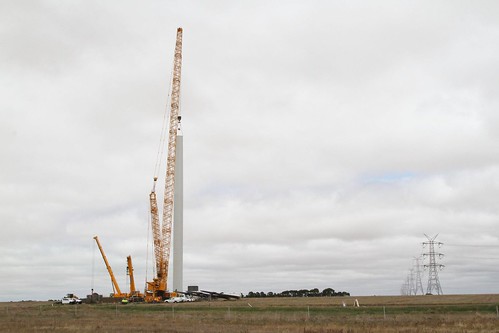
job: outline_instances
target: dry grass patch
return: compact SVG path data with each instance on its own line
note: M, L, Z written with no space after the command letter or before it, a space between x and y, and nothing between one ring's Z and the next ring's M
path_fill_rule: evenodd
M301 299L289 298L243 299L236 301L203 302L180 304L138 304L120 305L110 304L69 306L71 305L53 305L47 302L32 302L0 303L0 332L202 332L256 332L345 333L376 332L435 332L439 333L470 332L499 332L499 319L496 313L496 306L499 302L499 295L456 295L452 296L391 297L357 297L362 307L358 308L341 306L342 302L352 305L355 297L343 298L305 298Z

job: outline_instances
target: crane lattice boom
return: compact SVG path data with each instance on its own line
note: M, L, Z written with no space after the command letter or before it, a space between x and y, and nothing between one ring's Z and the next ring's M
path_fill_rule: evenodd
M152 191L150 194L150 202L151 216L152 230L154 246L155 260L156 268L156 272L161 272L161 266L163 261L163 255L164 251L161 242L161 231L159 218L158 211L157 199L155 191L155 187L157 179L155 176L154 181L154 186Z
M150 197L151 220L156 264L157 277L151 282L147 282L146 291L152 292L151 300L157 301L156 297L163 296L167 289L167 285L169 262L171 247L171 237L173 221L174 197L175 173L176 149L176 141L180 118L179 114L180 86L182 54L182 28L178 28L177 32L174 59L173 77L169 120L168 143L164 199L162 220L161 226L159 219L157 199L155 191L157 177L154 178L154 185Z
M171 99L171 107L169 127L168 148L167 165L165 185L162 230L162 243L164 252L164 276L167 277L171 247L171 233L173 221L174 195L175 174L176 146L177 133L178 129L179 113L180 86L181 76L182 50L182 28L178 28L175 50L174 61L173 79Z

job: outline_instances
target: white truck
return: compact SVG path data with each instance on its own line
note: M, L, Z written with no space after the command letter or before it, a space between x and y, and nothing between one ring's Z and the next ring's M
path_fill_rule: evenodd
M174 303L187 302L191 302L194 300L190 297L185 295L178 295L180 296L173 297L165 300L166 303Z
M82 304L82 300L77 296L73 294L67 294L66 296L62 298L61 303L64 304Z

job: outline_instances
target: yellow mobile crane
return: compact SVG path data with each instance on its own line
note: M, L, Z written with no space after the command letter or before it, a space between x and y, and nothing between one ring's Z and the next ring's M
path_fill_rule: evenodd
M102 247L98 238L98 236L94 236L96 237L93 237L97 244L107 269L111 279L113 288L113 297L116 298L126 298L129 296L126 294L121 292L121 291L115 277L111 267L109 263Z
M130 283L130 287L129 300L132 301L143 301L144 296L140 291L136 290L133 270L132 260L131 256L127 256L127 274L129 275Z
M178 28L177 31L174 58L173 80L172 84L171 105L169 119L168 146L164 199L163 206L162 224L160 225L156 195L155 190L158 177L154 176L153 188L150 194L150 208L156 271L156 277L151 281L146 282L145 299L148 302L159 302L169 297L170 295L167 290L167 283L170 253L171 247L171 235L173 220L174 190L175 176L176 144L177 133L180 121L179 110L180 88L182 56L182 28Z
M97 244L102 256L111 279L113 288L113 298L120 298L124 301L143 301L144 295L137 290L136 291L133 271L132 259L130 255L127 258L127 273L130 279L130 293L122 293L117 282L113 272L98 238L96 235L94 238Z

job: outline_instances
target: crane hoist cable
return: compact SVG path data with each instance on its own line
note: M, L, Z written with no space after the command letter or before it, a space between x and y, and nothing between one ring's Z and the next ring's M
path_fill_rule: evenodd
M169 103L171 96L173 77L173 68L170 73L170 77L167 98L164 110L159 142L153 176L153 185L150 196L150 202L151 210L155 209L155 212L150 212L148 226L152 225L153 241L160 238L159 220L157 212L156 193L156 182L157 182L163 161L164 149L167 136L167 129L170 111ZM158 251L162 251L161 246L153 244L151 249L157 259L159 255ZM156 259L156 265L153 265L153 275L156 275L159 270L157 266L159 263ZM150 231L148 229L147 253L149 253L149 245L150 247L149 237ZM146 262L146 267L148 267L148 262Z
M159 171L161 170L161 166L163 161L163 156L166 139L167 127L169 116L169 108L168 101L170 100L172 85L173 70L172 69L170 76L167 100L164 111L161 130L158 148L156 160L154 170L154 179L157 179L159 175Z
M96 243L94 242L92 242L92 268L91 289L93 295L94 285L95 267L95 249Z
M146 285L148 278L148 271L149 259L150 239L150 235L151 217L149 212L147 215L147 226L148 224L147 233L147 237L146 256L146 264L145 283ZM155 271L153 269L153 275L155 275ZM153 250L151 247L151 251Z

